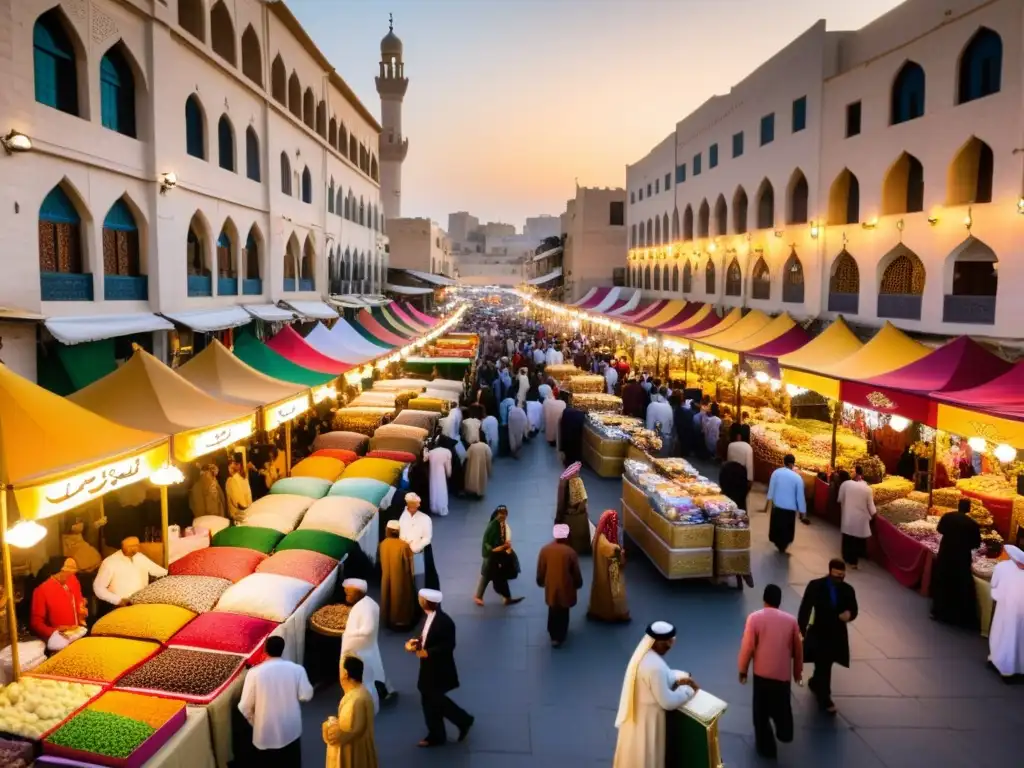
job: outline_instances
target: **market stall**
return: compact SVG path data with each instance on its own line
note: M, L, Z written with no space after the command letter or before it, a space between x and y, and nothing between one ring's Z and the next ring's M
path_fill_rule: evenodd
M279 380L312 387L319 387L335 381L338 374L320 372L309 369L295 363L271 349L252 334L243 332L236 336L233 352L241 361L263 374Z
M641 452L646 451L657 453L662 447L661 437L654 431L645 429L643 420L606 412L588 412L583 433L582 453L583 459L599 476L609 478L621 476L628 453L631 445ZM619 405L621 411L621 399L617 398Z
M337 376L353 369L357 364L351 361L341 361L323 354L318 351L290 326L283 329L266 342L266 346L288 360L304 368L326 374Z

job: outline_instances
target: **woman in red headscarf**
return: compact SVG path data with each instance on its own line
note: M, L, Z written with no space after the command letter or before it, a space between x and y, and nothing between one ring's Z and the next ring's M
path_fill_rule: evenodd
M593 543L593 558L594 568L590 598L587 615L589 619L607 622L628 622L630 618L623 571L625 561L618 537L618 518L615 510L606 510L601 516L597 525Z

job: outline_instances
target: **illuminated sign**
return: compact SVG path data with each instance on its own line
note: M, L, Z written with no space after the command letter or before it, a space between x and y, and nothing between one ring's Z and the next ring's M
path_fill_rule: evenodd
M311 389L311 391L314 405L329 399L336 399L338 396L338 391L333 385L325 385Z
M168 460L168 448L165 442L140 454L112 462L44 484L32 487L15 489L15 495L22 519L30 520L49 517L97 499L109 492L123 488L145 479Z
M271 430L293 419L309 409L309 397L304 394L278 404L266 407L264 411L264 426L265 430Z
M235 442L248 438L255 430L255 415L249 415L243 419L206 429L177 434L173 438L174 457L180 461L190 461L228 446Z

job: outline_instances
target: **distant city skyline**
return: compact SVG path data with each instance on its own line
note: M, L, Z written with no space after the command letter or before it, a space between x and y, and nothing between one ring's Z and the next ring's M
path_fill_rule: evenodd
M381 39L388 31L388 13L394 13L395 33L402 39L409 89L404 103L403 132L411 145L403 170L403 216L430 218L446 228L449 212L468 211L483 221L510 222L521 232L527 217L562 213L578 179L580 186L619 187L625 184L625 168L674 130L675 123L716 93L723 93L823 16L831 29L856 29L899 4L899 0L869 0L849 5L831 4L826 12L813 0L461 0L288 0L288 5L332 64L374 115L381 115L374 83Z

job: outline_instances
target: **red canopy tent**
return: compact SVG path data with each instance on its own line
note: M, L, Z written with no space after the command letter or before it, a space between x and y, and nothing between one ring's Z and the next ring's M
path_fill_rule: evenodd
M687 337L693 334L706 332L712 329L724 320L729 315L721 316L714 312L710 312L709 314L692 326L681 332L682 336Z
M368 310L363 309L356 315L356 320L362 327L376 338L385 343L394 346L404 346L409 343L409 339L402 337L387 329L376 320Z
M308 344L303 337L290 326L286 326L282 330L266 343L268 347L293 363L300 366L317 372L338 375L352 369L357 366L350 363L336 360L321 353Z
M1018 420L1024 419L1024 361L1016 364L1007 364L1007 369L1001 374L975 386L955 389L949 388L945 391L936 391L934 395L935 399L972 410L979 410Z
M995 407L1015 401L1024 411L1024 370L1012 380L1007 378L1018 367L997 356L967 336L960 336L912 363L885 374L861 381L840 381L840 399L860 407L884 413L900 415L908 419L936 427L937 405L930 395L973 408Z
M700 311L704 305L699 302L687 302L683 309L682 309L671 318L650 329L652 331L662 331L676 325L684 322L692 317Z
M594 288L592 293L581 302L575 305L579 309L587 310L597 308L606 298L613 288L607 287Z
M431 327L437 324L438 319L430 316L420 311L413 305L407 303L402 306L410 316L410 317L424 325Z
M783 355L788 354L798 349L810 341L811 337L801 325L795 325L781 335L751 350L741 354L742 368L749 373L763 372L776 379L781 379L781 372L778 362L778 358Z
M618 320L627 324L634 324L642 320L653 316L664 308L668 302L667 300L657 300L649 304L636 310L636 311L618 316Z

